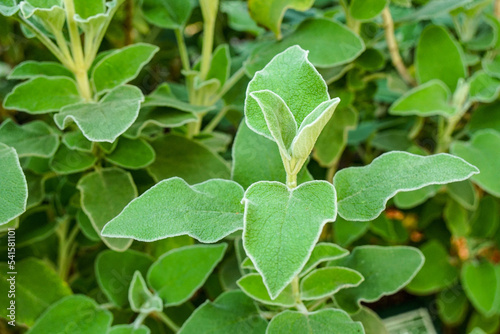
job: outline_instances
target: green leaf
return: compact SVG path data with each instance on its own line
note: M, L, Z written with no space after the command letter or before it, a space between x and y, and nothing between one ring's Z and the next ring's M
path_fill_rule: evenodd
M264 43L253 51L249 59L244 65L248 73L252 75L269 63L272 59L276 55L292 46L297 45L306 50L310 50L309 61L317 67L328 68L342 65L350 62L357 58L364 50L365 46L362 39L345 26L338 22L322 18L311 18L303 21L294 32L278 42L272 42ZM291 107L286 98L274 89L269 89L283 97L287 104ZM291 84L293 81L283 81ZM292 73L287 73L287 75L293 75ZM334 53L330 50L336 50Z
M491 238L495 236L495 232L497 232L500 221L499 212L499 205L496 199L491 196L482 197L478 207L470 221L471 231L470 235L474 237L483 238Z
M409 236L408 232L403 226L401 221L389 219L386 215L382 214L370 223L370 228L373 233L379 236L384 240L390 243L403 243L408 240Z
M276 298L279 294L303 268L310 256L321 232L323 226L328 222L333 222L336 217L336 197L335 190L331 184L325 181L313 181L305 183L294 189L289 189L283 184L276 182L268 182L262 181L252 185L247 189L243 202L245 206L245 213L243 239L243 244L246 252L263 278L265 284L272 299ZM303 231L299 234L294 232Z
M350 252L346 250L335 244L329 243L318 243L314 248L300 275L300 277L304 276L318 265L323 262L335 260L347 256Z
M228 244L224 243L212 245L199 245L187 246L169 251L160 257L150 268L147 275L147 279L150 286L156 291L158 296L163 300L165 306L173 306L182 304L190 298L205 282L218 263L222 260ZM185 265L189 262L189 266Z
M134 139L141 137L147 130L155 127L166 128L172 128L179 127L185 124L196 122L198 119L195 114L181 111L170 108L164 108L142 107L138 116L134 123L127 130L123 136Z
M0 314L3 318L8 319L10 303L10 298L7 298L7 293L10 289L11 282L15 282L15 320L17 324L24 324L28 326L32 326L36 320L51 304L72 293L69 287L57 274L54 270L47 266L45 262L41 260L33 258L27 258L16 263L16 268L17 275L12 276L7 273L12 272L6 262L0 263L0 288L5 292L5 296L0 299L0 303L1 309ZM11 279L15 276L14 280Z
M468 307L469 305L467 297L464 293L459 287L455 286L455 287L441 291L437 296L437 308L440 319L446 324L450 326L456 326L462 323L465 319L468 313Z
M229 77L231 68L231 60L229 48L228 44L224 44L218 46L213 52L211 60L210 65L206 78L207 81L212 79L216 79L220 83L220 87L222 87Z
M416 55L416 72L419 83L425 83L434 79L440 79L453 92L457 86L458 80L466 77L466 70L463 58L463 52L461 47L448 31L441 26L429 25L424 30L421 35L417 46Z
M180 235L187 234L202 242L209 243L214 243L235 231L243 228L243 218L244 206L240 203L243 196L243 188L234 182L225 180L212 180L192 186L188 184L182 179L175 177L160 182L133 201L116 217L107 224L101 234L110 237L128 237L143 241L152 241Z
M415 115L425 117L440 115L438 116L450 117L454 115L458 110L451 105L450 97L451 95L450 90L441 80L431 80L409 91L390 106L389 113L393 115L399 115L404 116Z
M98 285L110 302L119 307L124 307L128 305L128 293L134 274L138 271L145 277L149 268L153 263L153 259L144 253L132 250L128 250L124 252L118 252L109 250L105 250L98 255L95 261L95 274Z
M500 106L500 101L498 102L492 102L494 103L480 105L477 109L473 111L472 116L468 124L469 130L472 134L478 131L487 129L494 130L500 133L500 113L497 113L497 111Z
M463 142L457 141L452 143L450 150L452 153L475 165L480 170L479 174L472 176L471 180L485 190L496 197L500 197L500 179L497 172L500 170L500 159L498 159L500 147L500 133L492 130L481 130L474 134L469 142Z
M253 300L240 291L235 291L225 292L212 302L208 300L195 310L179 331L178 334L206 334L210 333L253 334L264 334L266 331L267 321L260 316Z
M469 92L471 102L477 102L490 103L496 100L500 94L500 80L492 77L483 71L477 71L469 80L470 88Z
M142 68L148 63L159 50L158 46L142 43L137 43L115 51L108 54L97 63L93 69L91 76L91 81L93 86L98 94L108 92L119 86L127 83L137 77Z
M191 1L177 0L143 0L142 5L142 10L147 21L157 26L168 29L179 29L185 25L190 16L192 8Z
M233 159L232 170L232 179L241 184L244 188L248 188L252 184L259 181L276 181L286 183L286 174L277 145L272 141L256 133L247 127L245 120L239 126L234 142L232 155ZM308 172L306 166L303 166L297 177L299 184L303 182L311 181L312 177Z
M418 249L412 247L402 246L389 247L373 246L360 246L355 248L349 256L332 262L332 265L346 267L358 271L365 279L358 287L350 288L339 291L335 296L337 303L345 310L351 313L355 313L359 310L361 300L370 303L378 300L383 296L392 294L400 290L412 280L421 268L424 262L424 257Z
M15 149L0 143L0 168L2 172L0 175L0 226L7 223L21 214L26 210L28 195L28 190L26 178L20 165L18 156Z
M333 165L337 161L338 161L347 144L348 132L356 127L358 117L356 112L348 108L338 108L333 114L329 122L325 125L324 129L319 136L316 142L313 156L318 161L321 166L326 167Z
M361 222L353 221L355 222L345 220L339 215L333 225L334 235L334 241L343 247L346 247L361 237L366 233L370 226L370 222Z
M425 202L426 200L435 196L438 191L441 187L438 185L430 185L413 191L401 192L397 193L394 197L394 203L398 208L403 209L408 209L413 208Z
M231 29L238 31L247 32L253 35L257 36L263 33L264 29L258 26L255 21L254 22L250 16L247 3L238 1L223 1L220 5L220 10L228 15L228 24Z
M367 48L356 60L356 65L360 66L363 69L369 71L377 71L383 69L386 63L384 54L380 50L373 48Z
M210 111L215 109L215 106L201 106L193 105L181 99L175 95L172 89L168 83L163 83L156 88L151 94L146 97L143 107L167 107L175 109L189 113L199 113L204 114Z
M350 334L360 334L364 333L363 327L360 322L355 322L350 318L348 314L341 310L337 309L326 309L306 314L294 311L287 310L274 317L271 321L266 332L268 334L304 333L317 334L327 334L332 333L333 328L335 333Z
M39 318L35 324L27 333L32 334L61 333L66 332L88 334L107 334L112 321L112 314L107 310L100 308L98 304L90 298L82 295L73 295L65 298L55 303Z
M462 206L452 199L448 199L444 211L444 219L449 230L454 237L464 237L468 235L470 231L469 219L467 210Z
M91 17L105 12L105 0L74 0L75 12L81 19L87 19Z
M61 2L59 1L38 1L28 0L20 3L20 10L25 19L30 19L36 18L38 23L42 25L44 30L46 29L53 34L57 32L62 30L66 18L65 11Z
M199 183L213 178L230 179L230 172L227 163L218 155L199 143L178 135L164 135L151 143L156 153L156 161L148 167L148 171L156 182L173 177L180 177L190 184Z
M97 157L90 153L77 150L70 150L65 144L60 145L58 149L54 155L50 160L50 168L54 171L60 174L69 174L81 172L86 170L92 167L97 161Z
M356 271L348 268L338 267L327 267L314 270L302 279L300 283L301 299L304 300L315 300L324 298L332 295L345 288L354 287L358 286L364 280L363 276Z
M155 311L159 312L163 311L163 303L160 297L154 295L150 292L146 283L140 271L136 271L133 276L129 291L128 297L131 308L134 312L141 313L151 313Z
M30 79L42 76L55 77L65 76L73 79L73 75L67 68L60 64L55 62L24 61L20 64L14 68L7 78L11 80L19 80Z
M443 15L455 9L466 5L474 1L472 0L441 0L437 1L429 1L424 5L420 7L415 11L411 12L407 15L403 16L397 20L398 22L407 21L421 21L429 19Z
M150 334L150 329L144 325L140 325L137 329L135 325L131 324L132 325L116 325L111 328L110 329L107 334Z
M77 130L76 131L66 132L63 134L62 141L65 146L72 150L77 150L83 152L92 152L93 144L91 141L87 140L87 138L83 135L81 131Z
M12 147L17 151L19 157L29 156L50 157L56 152L59 144L59 136L52 128L42 121L34 121L20 126L14 123L11 119L6 119L0 126L0 142Z
M353 221L365 221L375 219L383 210L388 200L398 192L414 190L433 184L444 184L463 180L478 173L478 169L460 158L447 154L440 154L424 157L404 152L393 151L382 155L377 158L368 166L346 168L335 174L334 183L338 196L339 214L345 219Z
M388 0L353 0L350 4L349 8L350 14L354 19L362 21L367 21L377 17L388 4Z
M478 195L471 181L469 180L451 183L446 186L448 194L456 201L461 205L468 210L474 210L477 208L479 200Z
M0 0L0 14L7 17L11 16L15 14L16 14L19 9L19 7L16 0Z
M63 108L60 113L55 115L54 119L58 127L61 129L68 127L71 122L75 122L88 140L100 142L114 142L116 138L126 131L135 121L139 113L140 105L144 98L141 92L137 87L125 85L117 87L108 93L98 102L76 104Z
M431 240L423 245L420 249L425 258L425 262L422 268L409 284L408 284L406 288L411 294L426 295L435 293L453 284L458 279L458 270L450 262L450 257L444 246L436 240Z
M81 231L85 236L88 239L96 242L101 240L100 236L95 230L91 222L84 212L80 209L77 213L76 215L76 219Z
M500 78L500 56L496 56L493 58L484 58L482 61L482 66L485 72L493 77L498 78Z
M260 302L268 305L272 305L284 307L293 307L296 303L293 293L291 285L288 285L275 299L271 299L269 295L266 287L264 284L262 276L256 273L252 273L247 275L246 275L237 281L238 286L240 287L243 292L253 299Z
M249 0L248 5L251 17L259 24L271 30L275 34L278 39L281 39L281 25L285 12L289 9L293 9L299 11L305 11L312 7L314 0L284 0L277 2L271 2L263 0Z
M362 307L359 312L351 316L352 320L361 322L363 326L364 330L366 334L389 334L389 333L384 323L376 313L370 309L366 307Z
M120 138L116 147L111 154L106 156L106 160L118 166L130 169L138 169L146 167L152 163L155 159L155 152L149 143L141 139L133 140L125 138Z
M61 110L63 107L78 103L83 100L80 96L75 82L71 79L66 77L47 77L41 76L17 85L5 98L3 105L5 109L11 109L23 111L32 114L42 114Z
M487 317L500 313L500 265L493 265L492 263L485 261L487 262L468 262L463 266L461 276L461 281L466 294L471 302L477 310Z
M118 168L104 168L88 174L81 178L76 186L80 190L81 200L81 205L83 210L89 218L96 231L100 233L105 225L122 211L127 204L137 196L137 190L133 180L130 174ZM105 244L112 249L122 251L128 248L132 244L132 239L114 238L110 239L105 237L101 237Z

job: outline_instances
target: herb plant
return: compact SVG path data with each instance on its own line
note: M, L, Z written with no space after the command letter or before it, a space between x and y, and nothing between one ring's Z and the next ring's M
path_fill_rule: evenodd
M500 327L499 203L500 133L497 100L500 93L500 72L498 64L500 2L489 0L350 0L267 1L211 0L0 0L4 73L0 90L3 101L0 129L0 247L4 262L0 262L0 331L8 333L80 333L84 334L213 333L389 333L380 316L396 302L391 312L402 313L398 300L427 307L436 324L458 333L496 333ZM22 33L25 45L13 42Z

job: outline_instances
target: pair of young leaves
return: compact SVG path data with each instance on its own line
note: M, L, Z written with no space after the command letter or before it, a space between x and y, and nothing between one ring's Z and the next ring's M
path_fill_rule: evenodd
M234 181L212 180L192 186L177 177L162 181L127 206L124 211L104 227L102 234L109 237L126 237L144 241L150 241L182 234L187 234L202 242L215 242L235 231L243 229L243 237L245 250L262 277L271 298L276 298L302 269L312 252L324 224L335 221L338 207L339 212L345 219L365 221L376 218L383 210L387 201L398 192L418 189L431 184L442 184L466 179L478 172L476 168L459 158L444 154L427 157L422 157L403 152L391 152L378 158L369 166L345 169L336 174L333 185L325 181L310 181L292 189L281 183L262 181L251 185L246 191ZM339 99L329 100L325 82L307 59L307 52L295 45L275 57L249 84L246 103L246 122L255 131L277 142L285 165L294 160L301 166L313 148L316 139L333 112Z

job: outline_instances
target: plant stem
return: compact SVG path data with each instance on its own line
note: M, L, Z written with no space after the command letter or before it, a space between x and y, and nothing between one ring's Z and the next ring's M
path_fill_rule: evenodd
M296 304L296 308L301 312L307 314L308 312L307 308L305 306L302 301L300 297L299 278L298 276L295 276L291 283L292 285L292 290L293 294Z
M384 23L385 35L387 44L392 62L394 66L402 78L410 85L415 86L416 84L415 80L412 78L404 64L402 59L399 53L399 48L395 37L394 28L394 23L388 6L386 6L382 12L382 16Z
M207 133L209 133L213 131L224 117L226 115L227 111L231 109L231 106L224 106L209 123L203 130L202 132Z
M69 218L65 218L58 224L60 224L56 232L59 240L58 259L58 272L60 277L65 281L67 280L68 273L71 262L73 257L76 250L76 245L73 244L75 239L79 232L79 225L77 224L73 227L68 236L67 234L70 221Z
M133 43L133 23L134 9L134 5L133 0L127 0L125 4L125 12L126 14L124 22L125 38L124 44L129 45Z
M155 312L154 315L156 316L175 333L177 333L179 330L180 329L165 313L161 312Z
M314 311L316 308L320 306L327 301L331 297L326 297L318 300L314 303L307 308L311 311Z
M174 29L174 30L177 41L178 47L179 52L183 68L186 72L191 70L189 58L186 45L183 33L183 31L179 28Z
M71 45L71 49L75 65L74 72L79 88L81 96L87 101L91 101L92 97L90 86L87 73L87 67L85 62L85 58L83 52L82 45L79 32L78 27L74 19L75 11L74 4L73 0L64 0L65 5L67 22L70 37Z
M148 315L148 313L140 312L134 321L133 324L134 329L138 329L142 324L147 317Z
M204 30L202 50L202 56L200 70L200 79L204 81L209 71L212 55L213 46L215 23L215 19L217 14L217 10L215 13L210 12L211 8L207 7L208 3L205 1L200 4L202 8L202 12L204 20ZM218 0L216 0L217 4L218 6Z
M288 188L292 189L296 187L297 187L297 174L291 174L287 173L286 184Z
M442 153L447 151L451 143L452 139L452 135L455 128L457 124L460 120L460 116L455 116L448 119L446 127L443 126L442 122L444 122L444 117L440 117L438 144L436 148L436 153Z
M326 176L326 180L331 183L333 183L333 179L338 166L338 161L336 162L327 168Z

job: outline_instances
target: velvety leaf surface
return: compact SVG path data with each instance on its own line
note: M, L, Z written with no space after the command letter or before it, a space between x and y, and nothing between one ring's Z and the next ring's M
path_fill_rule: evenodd
M24 175L15 149L0 143L0 168L2 172L0 175L0 226L7 223L24 212L26 208L28 196L28 190L26 178Z
M275 298L292 280L304 267L319 237L322 227L328 222L334 221L336 217L336 193L331 184L324 181L313 181L305 183L294 189L289 189L283 184L276 182L266 182L262 181L254 184L248 188L243 201L245 205L245 217L243 239L243 244L247 254L255 265L262 277L271 297ZM303 232L297 234L298 230Z
M472 211L476 209L478 205L479 199L478 195L471 181L469 180L451 183L446 186L447 191L450 196L451 197L465 208Z
M471 101L477 102L490 103L496 100L500 93L500 80L493 77L482 71L477 71L470 79L470 88L469 92Z
M479 263L468 262L463 266L461 277L461 281L465 292L471 302L478 311L489 317L500 312L500 266L487 262L477 262Z
M165 306L169 306L180 305L189 299L204 283L215 267L222 259L228 244L222 243L213 245L194 245L175 249L166 253L159 258L150 268L147 275L147 280L149 284L156 292L158 296L162 299ZM188 266L184 265L187 263L191 264Z
M56 151L59 144L59 136L52 128L42 121L35 121L27 123L23 125L18 125L8 118L0 126L0 142L12 147L17 151L19 157L29 156L48 157L52 156Z
M424 257L418 249L405 246L386 247L376 246L360 246L355 248L349 256L332 262L332 265L346 267L358 271L365 279L358 287L350 288L339 291L335 296L337 303L345 310L349 312L354 313L359 310L361 301L372 302L376 301L383 296L392 294L398 291L411 281L421 268L424 262Z
M244 208L241 202L244 190L235 182L223 180L212 180L192 186L179 178L172 178L160 182L133 201L115 218L108 223L102 231L103 235L111 237L128 237L143 241L151 241L179 235L187 234L202 242L209 243L215 242L243 227L243 216Z
M500 161L499 157L500 147L500 133L492 130L483 130L475 133L469 142L463 142L457 141L452 144L450 151L454 154L475 165L480 171L480 173L471 177L472 181L491 194L500 198L500 178L498 178L498 170L500 170Z
M63 333L69 331L76 334L106 334L112 322L112 314L107 310L100 308L98 304L91 298L81 295L69 296L52 305L37 321L35 324L27 333L32 334Z
M237 281L238 286L240 287L243 292L253 299L265 304L278 306L285 307L293 307L296 303L293 293L291 285L288 285L274 300L270 297L266 287L261 276L255 272L250 274L246 275Z
M448 154L440 154L424 157L404 152L393 151L382 155L377 158L369 165L362 167L352 167L341 170L334 176L334 184L338 194L339 214L345 219L355 221L363 221L375 219L383 210L388 200L398 192L403 191L415 190L433 184L444 184L463 180L478 173L478 169L464 160Z
M191 7L192 5L190 1L178 0L144 0L142 4L142 10L147 21L157 26L168 29L174 29L179 28L185 25L191 13Z
M5 98L4 103L4 108L24 111L31 114L42 114L61 110L63 107L78 103L83 100L80 96L75 82L71 79L66 77L47 77L41 76L20 84L15 87Z
M314 270L302 279L300 283L301 299L304 300L312 300L321 299L334 294L340 290L346 288L358 286L364 280L363 276L354 270L348 268L338 267L327 267Z
M15 278L16 292L15 290L16 322L19 324L25 324L32 327L36 320L51 304L73 293L69 287L57 274L54 270L47 266L45 262L41 260L33 258L28 258L16 263L16 273ZM6 294L4 298L0 299L0 304L1 308L0 315L5 318L9 313L10 299L6 297L11 285L9 280L12 276L7 273L11 272L6 262L0 264L0 287Z
M330 261L344 257L348 255L349 251L346 250L335 244L326 242L324 243L318 243L314 248L300 275L303 276L318 265L323 262Z
M152 93L147 96L143 105L145 107L167 107L190 113L205 113L214 109L214 106L203 106L193 105L181 99L175 95L172 89L168 83L163 83L156 88Z
M82 208L91 221L96 231L100 233L106 223L107 223L121 212L125 206L137 196L137 190L133 180L130 174L118 168L106 168L87 174L79 180L77 187L80 191ZM122 251L128 248L132 243L131 239L101 237L107 246L115 250Z
M139 111L140 105L144 98L141 92L137 87L125 85L117 87L104 96L99 102L93 103L85 103L75 104L64 108L53 118L60 129L66 128L71 122L75 122L88 140L102 142L114 142L116 138L126 131L134 122L138 115Z
M47 76L51 77L62 76L66 76L72 78L73 74L61 64L56 62L48 62L28 61L24 61L13 69L12 72L8 75L8 79L15 80L19 80L30 79L41 76Z
M107 155L105 159L116 165L124 168L133 169L138 169L146 167L152 163L155 159L155 152L149 143L141 139L133 140L126 138L120 138L116 147L111 154Z
M179 334L204 334L220 332L221 333L248 334L264 334L266 331L267 321L260 316L253 300L240 291L230 291L222 294L212 302L208 300L195 310L179 331Z
M128 290L134 274L138 270L144 277L154 260L151 257L143 253L133 250L129 250L122 252L118 252L109 250L105 250L98 255L95 262L95 270L97 282L99 286L109 300L114 304L120 307L124 307L128 305Z
M266 333L269 334L301 333L322 334L340 333L345 334L359 334L364 333L361 323L352 321L348 314L341 310L335 309L327 309L305 314L294 311L285 311L272 318Z
M372 19L379 15L386 6L388 4L388 0L374 0L370 1L360 0L353 0L350 4L349 10L352 17L358 20L364 21Z
M150 313L155 311L160 312L163 310L163 303L160 297L152 294L147 285L140 271L136 271L133 276L129 290L128 298L131 308L134 312L141 313Z
M105 12L105 1L101 0L74 0L75 9L75 13L81 17L82 19L86 19L92 16L94 16Z
M50 160L50 168L54 171L60 174L69 174L81 172L86 170L92 167L96 163L97 159L92 153L76 150L69 149L65 144L59 146L58 150L56 152Z

